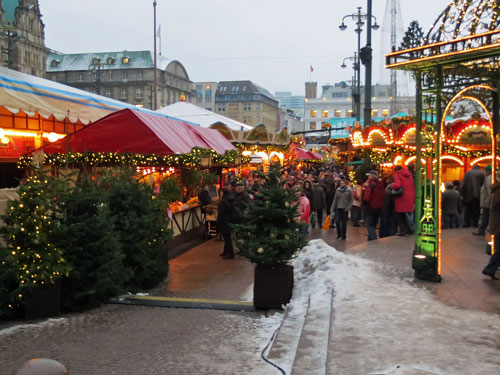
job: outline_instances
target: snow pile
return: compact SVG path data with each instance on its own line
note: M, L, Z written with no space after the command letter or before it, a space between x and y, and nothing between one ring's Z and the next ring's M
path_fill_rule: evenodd
M0 329L0 336L9 336L13 334L16 334L22 331L30 330L34 328L55 327L59 325L67 323L67 318L51 318L46 320L31 324L30 323L15 325L6 328Z
M375 265L372 261L339 252L321 240L313 240L294 261L295 284L293 298L287 308L287 314L293 317L305 314L309 297L311 304L328 302L330 290L334 290L334 308L328 350L328 367L336 374L432 374L448 375L471 374L479 375L496 373L500 365L500 321L497 315L460 309L446 305L435 299L427 290L410 285L407 281L383 276L374 271Z

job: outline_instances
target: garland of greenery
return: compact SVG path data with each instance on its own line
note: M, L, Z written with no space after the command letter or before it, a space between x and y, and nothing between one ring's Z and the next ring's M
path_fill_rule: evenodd
M95 152L62 154L58 153L45 155L41 158L44 165L54 166L77 165L106 166L140 166L186 168L199 168L204 167L204 159L210 159L210 166L225 166L250 163L250 158L241 155L240 150L230 150L221 155L213 150L194 148L191 153L183 154L162 155L148 154L122 153L101 153ZM33 155L24 155L18 160L18 168L24 168L32 166L34 159Z
M289 144L283 145L266 145L254 144L242 143L238 143L234 145L237 149L243 152L244 151L258 152L263 151L267 153L274 152L287 152L289 149Z

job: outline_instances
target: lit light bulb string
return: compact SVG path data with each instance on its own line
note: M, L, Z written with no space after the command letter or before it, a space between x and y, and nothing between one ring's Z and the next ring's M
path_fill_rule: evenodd
M211 162L211 166L228 166L241 164L245 165L250 163L250 157L242 156L240 150L232 150L226 151L222 156L213 150L194 148L191 153L183 154L162 155L148 154L122 153L99 153L95 152L62 154L58 153L44 155L43 164L51 166L79 165L102 166L156 167L193 168L198 168L203 167L202 159L209 158ZM31 167L33 162L33 155L23 155L18 162L18 167L22 169Z

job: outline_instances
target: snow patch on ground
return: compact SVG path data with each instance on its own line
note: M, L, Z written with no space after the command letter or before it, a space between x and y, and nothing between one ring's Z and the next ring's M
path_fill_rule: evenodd
M61 324L66 323L67 319L65 318L52 318L38 323L28 324L30 323L24 324L16 325L0 329L0 337L3 336L5 337L10 335L15 334L21 331L28 330L35 328L53 327Z
M290 316L305 314L308 299L326 299L329 288L334 288L334 310L328 354L328 368L334 374L398 374L412 375L429 374L449 375L470 374L480 375L496 373L500 367L500 321L497 315L461 309L446 305L434 298L427 290L411 285L408 281L384 276L376 272L374 262L357 256L336 251L322 240L312 240L294 261L295 284L292 300L287 307ZM291 353L281 358L289 374ZM294 343L290 342L289 351L294 353ZM296 326L299 333L302 327Z

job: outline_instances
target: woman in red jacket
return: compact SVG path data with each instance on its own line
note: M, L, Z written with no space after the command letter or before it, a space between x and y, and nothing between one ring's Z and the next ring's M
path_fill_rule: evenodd
M399 228L401 229L398 235L402 236L413 233L412 225L409 221L409 217L413 216L415 200L415 194L414 181L411 173L406 169L399 165L394 168L394 182L392 186L393 193L395 194L395 210Z

